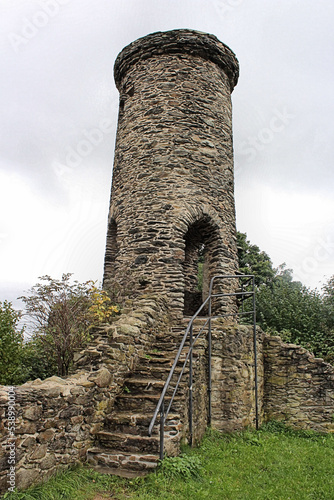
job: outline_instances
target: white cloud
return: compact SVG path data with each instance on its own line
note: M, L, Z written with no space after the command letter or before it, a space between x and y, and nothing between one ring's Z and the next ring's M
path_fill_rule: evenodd
M36 198L30 188L18 175L0 173L0 212L8 214L6 218L2 218L0 249L0 274L5 282L15 281L35 284L37 277L48 273L54 277L60 277L63 272L73 272L78 280L102 279L102 272L108 207L106 201L107 196L99 197L97 192L93 185L91 191L79 185L76 189L71 189L69 201L66 206L50 204L44 199Z
M85 131L94 131L105 117L116 125L118 96L113 81L113 63L119 51L128 43L151 32L185 27L213 33L235 52L240 62L240 80L232 96L234 112L234 144L236 155L236 197L239 229L247 232L251 240L269 253L276 265L284 261L293 268L304 263L308 270L313 262L313 272L304 272L305 282L315 286L324 274L333 274L333 259L322 260L325 252L318 251L319 240L332 232L333 205L331 199L334 186L333 155L333 68L334 32L332 28L334 5L330 0L294 2L283 0L279 2L235 0L129 0L122 2L118 0L57 0L60 10L25 43L15 52L8 36L11 32L21 34L26 19L32 23L41 8L41 0L2 2L0 24L3 34L0 44L0 65L4 76L0 83L1 120L0 125L0 208L0 277L10 283L35 282L37 276L47 273L57 276L66 271L75 272L77 279L101 279L102 272L114 142L114 133L104 134L104 140L73 168L65 168L68 151L76 148L85 137ZM272 119L285 109L295 117L279 131ZM241 152L251 136L259 141L252 159Z
M247 188L241 187L236 189L237 211L237 225L239 230L247 233L249 239L269 254L275 266L277 266L285 261L288 266L293 269L295 278L312 288L317 287L334 273L334 223L333 219L334 207L334 199L314 193L286 191L258 182L250 184Z

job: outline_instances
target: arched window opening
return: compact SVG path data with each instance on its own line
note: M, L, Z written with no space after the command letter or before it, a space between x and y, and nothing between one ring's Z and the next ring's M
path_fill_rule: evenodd
M216 234L216 230L208 217L200 220L191 225L184 237L185 241L184 279L184 315L189 316L193 315L201 305L207 295L210 278L210 264L213 251L213 247ZM208 312L204 309L201 313L204 315Z

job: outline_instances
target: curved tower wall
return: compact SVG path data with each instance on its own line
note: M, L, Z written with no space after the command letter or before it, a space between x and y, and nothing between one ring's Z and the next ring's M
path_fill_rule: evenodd
M198 302L198 264L199 254L204 260L204 275L203 296L207 291L209 279L214 274L234 274L237 269L233 166L231 93L238 79L238 62L233 52L213 35L189 30L153 33L130 44L117 57L114 69L115 81L120 94L119 112L112 185L104 275L104 288L116 281L126 286L130 282L143 293L152 292L166 295L172 310L178 315L192 313Z

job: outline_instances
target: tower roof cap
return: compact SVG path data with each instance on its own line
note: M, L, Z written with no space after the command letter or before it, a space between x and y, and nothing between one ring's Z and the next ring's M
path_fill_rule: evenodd
M130 67L136 63L157 55L164 54L189 54L195 56L199 56L206 60L210 60L222 68L230 81L231 92L237 83L239 74L239 66L238 61L234 53L214 35L198 31L186 29L178 29L170 31L153 33L138 39L126 46L119 54L115 62L114 69L114 76L117 88L120 88L121 82Z

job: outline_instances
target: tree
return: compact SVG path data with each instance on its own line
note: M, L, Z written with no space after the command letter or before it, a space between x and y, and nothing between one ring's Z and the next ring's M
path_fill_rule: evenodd
M332 277L328 279L327 283L322 287L324 298L324 300L327 306L331 308L331 309L334 314L334 274Z
M42 380L53 375L58 374L58 369L56 359L55 352L50 349L46 348L44 337L36 333L31 336L28 340L24 342L22 350L21 371L22 369L22 382L25 382L29 380L34 380L38 378Z
M324 287L324 294L309 289L300 282L293 280L293 271L282 264L274 269L269 256L247 240L246 234L238 233L238 247L240 267L240 272L255 275L256 291L256 320L263 330L269 333L279 335L286 341L299 344L313 352L316 356L325 358L329 362L334 361L334 277L332 277ZM251 304L244 303L245 310L250 310Z
M5 300L4 302L0 302L0 384L5 385L11 384L14 385L21 382L21 372L20 368L23 340L23 328L18 330L18 323L22 314L14 310L11 303Z
M88 343L90 329L104 321L108 321L111 316L119 312L118 307L110 304L110 299L104 291L98 289L91 280L81 284L76 281L71 283L71 273L62 274L61 280L52 279L49 275L38 278L44 283L38 283L29 291L31 295L20 297L25 302L26 314L31 321L32 336L29 355L33 358L40 349L46 358L55 362L58 376L67 376L71 365L76 348L83 347ZM46 367L41 366L42 371Z
M261 286L257 292L257 317L259 322L263 328L272 330L277 332L290 331L290 340L296 343L308 343L308 348L310 348L313 337L319 332L324 332L326 328L323 312L324 306L321 295L317 292L309 289L304 286L299 282L293 281L286 281L278 276L270 286Z
M331 344L334 344L334 274L322 288L323 292L323 300L325 309L324 314L325 319L328 331L330 332L330 336ZM333 355L333 361L334 359L334 347L332 347Z
M272 282L276 272L272 265L270 258L266 252L260 250L258 246L250 243L247 239L247 234L245 233L237 232L237 241L239 264L239 271L243 274L251 274L255 276L255 284L258 286L264 283Z

